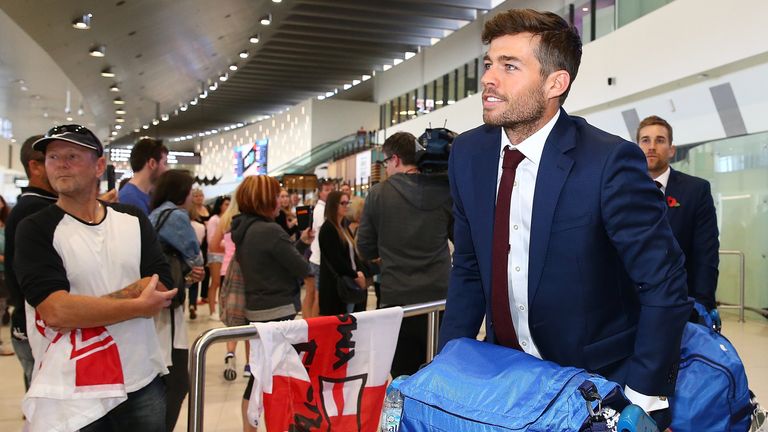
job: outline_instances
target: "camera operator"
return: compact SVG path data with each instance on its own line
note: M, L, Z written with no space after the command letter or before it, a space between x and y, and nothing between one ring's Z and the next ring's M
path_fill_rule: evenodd
M443 299L446 297L451 263L448 241L452 231L451 197L446 173L422 174L417 165L417 149L421 148L411 133L399 132L388 138L382 146L385 158L382 162L389 177L385 182L373 186L366 200L357 236L358 250L364 259L373 260L381 257L381 307L399 306ZM391 372L393 376L415 373L426 360L426 315L403 319Z

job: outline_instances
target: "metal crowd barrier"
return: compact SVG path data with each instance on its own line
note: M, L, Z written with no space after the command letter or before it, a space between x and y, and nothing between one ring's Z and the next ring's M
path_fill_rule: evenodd
M739 309L739 322L744 322L745 320L744 313L746 309L762 315L768 318L768 314L764 311L758 308L749 307L745 305L745 255L742 251L736 250L720 250L719 255L733 255L738 256L739 260L739 303L735 305L726 303L719 303L717 308L724 309Z
M210 346L215 343L220 342L251 339L258 336L254 326L237 326L211 329L204 332L197 339L190 350L190 389L188 403L188 432L203 432L204 397L206 354ZM404 317L411 317L421 315L427 315L427 356L426 361L431 361L436 353L437 349L439 326L439 312L445 309L445 300L431 302L407 306L403 307Z

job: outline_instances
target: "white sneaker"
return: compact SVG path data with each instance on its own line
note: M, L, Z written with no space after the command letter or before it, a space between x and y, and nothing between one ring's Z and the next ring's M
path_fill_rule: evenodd
M225 362L224 377L226 381L231 381L235 380L237 376L236 367L236 361L235 354L229 351L225 356Z
M209 316L209 320L214 321L221 321L219 314L216 312L215 312Z

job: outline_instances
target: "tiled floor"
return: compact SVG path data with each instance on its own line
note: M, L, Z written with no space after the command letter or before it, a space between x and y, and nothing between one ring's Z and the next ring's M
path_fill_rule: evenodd
M242 430L240 406L246 381L242 376L242 366L244 359L243 344L238 345L239 372L237 380L230 382L223 378L223 359L225 352L224 344L218 344L211 347L207 363L205 397L204 428L205 432L233 432ZM739 323L733 313L724 313L724 333L733 343L738 350L746 366L750 386L764 404L768 404L768 362L766 358L768 351L768 321L753 314L748 313L747 323ZM21 416L20 403L24 391L21 376L21 369L15 356L0 357L0 380L3 384L0 391L0 431L6 432L21 431L23 424ZM221 326L220 322L209 321L207 312L202 311L196 321L189 321L190 340L194 340L200 333L210 328ZM179 432L186 431L186 402L175 430ZM3 339L7 341L8 328L2 328Z

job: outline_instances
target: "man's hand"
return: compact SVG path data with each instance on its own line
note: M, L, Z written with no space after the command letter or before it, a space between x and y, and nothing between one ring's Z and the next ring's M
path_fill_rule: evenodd
M204 278L205 272L203 266L194 266L191 270L185 277L186 282L191 284L200 282Z
M159 278L157 274L156 274L151 277L149 282L142 292L140 296L135 300L138 305L140 315L147 318L154 316L163 309L169 307L173 298L177 292L176 288L166 291L161 291L157 289Z
M106 192L98 197L99 200L110 203L116 203L118 200L118 193L116 189L110 189L112 190Z

